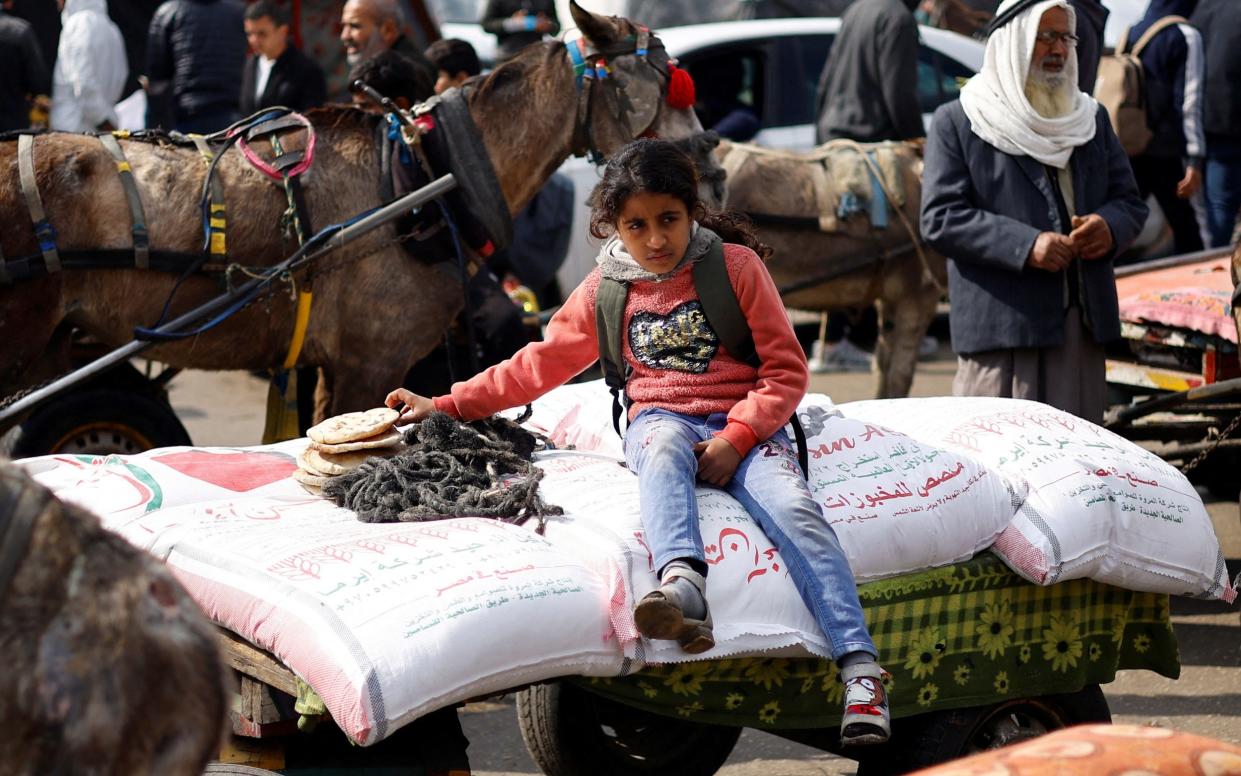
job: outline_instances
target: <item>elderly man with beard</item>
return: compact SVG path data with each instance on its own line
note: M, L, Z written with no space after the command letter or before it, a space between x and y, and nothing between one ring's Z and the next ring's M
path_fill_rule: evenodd
M981 72L963 88L960 99L936 110L925 152L921 230L928 243L949 258L950 335L959 359L954 394L1036 399L1099 423L1106 407L1103 343L1120 336L1112 258L1136 237L1147 215L1126 156L1112 130L1105 110L1078 88L1074 10L1063 0L1004 0L991 27Z
M400 9L396 0L347 0L342 9L340 39L344 47L348 64L352 68L386 50L391 50L403 56L413 64L417 73L417 80L414 91L419 102L433 95L438 71L412 40L403 33Z

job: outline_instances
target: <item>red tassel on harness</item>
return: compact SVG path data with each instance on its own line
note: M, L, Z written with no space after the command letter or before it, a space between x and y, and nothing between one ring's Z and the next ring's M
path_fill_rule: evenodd
M685 109L692 108L695 102L695 88L694 83L689 73L670 63L668 67L669 79L666 100L671 107L678 109Z

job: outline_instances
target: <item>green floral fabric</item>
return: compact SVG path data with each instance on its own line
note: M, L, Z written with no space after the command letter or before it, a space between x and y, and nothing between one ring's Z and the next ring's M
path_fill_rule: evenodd
M862 585L858 590L882 666L892 675L886 680L893 717L992 703L998 700L1069 692L1113 680L1118 669L1146 668L1173 679L1181 670L1166 595L1136 592L1086 580L1074 580L1043 587L1024 581L988 551L965 563ZM844 691L834 662L809 658L739 658L652 666L626 678L574 678L590 691L651 711L707 722L756 727L818 728L839 725Z

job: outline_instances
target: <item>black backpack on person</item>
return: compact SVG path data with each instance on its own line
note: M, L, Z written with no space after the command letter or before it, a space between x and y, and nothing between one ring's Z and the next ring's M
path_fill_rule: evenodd
M692 266L694 285L708 323L728 352L740 361L756 368L762 363L756 351L751 332L731 284L724 259L722 241L715 241L705 256ZM621 398L632 369L623 359L624 313L629 284L602 276L597 292L595 312L599 345L599 358L605 382L613 395L613 426L620 435L620 420L623 410ZM790 419L796 440L798 460L804 475L808 477L808 455L805 434L795 410Z

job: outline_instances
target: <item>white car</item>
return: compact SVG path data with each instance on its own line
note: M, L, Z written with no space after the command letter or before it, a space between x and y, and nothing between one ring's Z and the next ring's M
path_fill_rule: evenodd
M837 18L786 18L714 23L667 28L656 31L670 55L699 80L707 76L717 62L740 62L744 75L737 94L758 113L762 129L751 142L791 150L808 150L814 146L814 104L818 80L841 20ZM927 123L936 107L957 97L961 84L982 67L984 45L977 40L936 28L920 27L918 99ZM589 209L584 204L601 171L584 159L571 158L558 170L573 179L577 204L568 255L557 276L566 296L592 269L599 242L588 236Z

